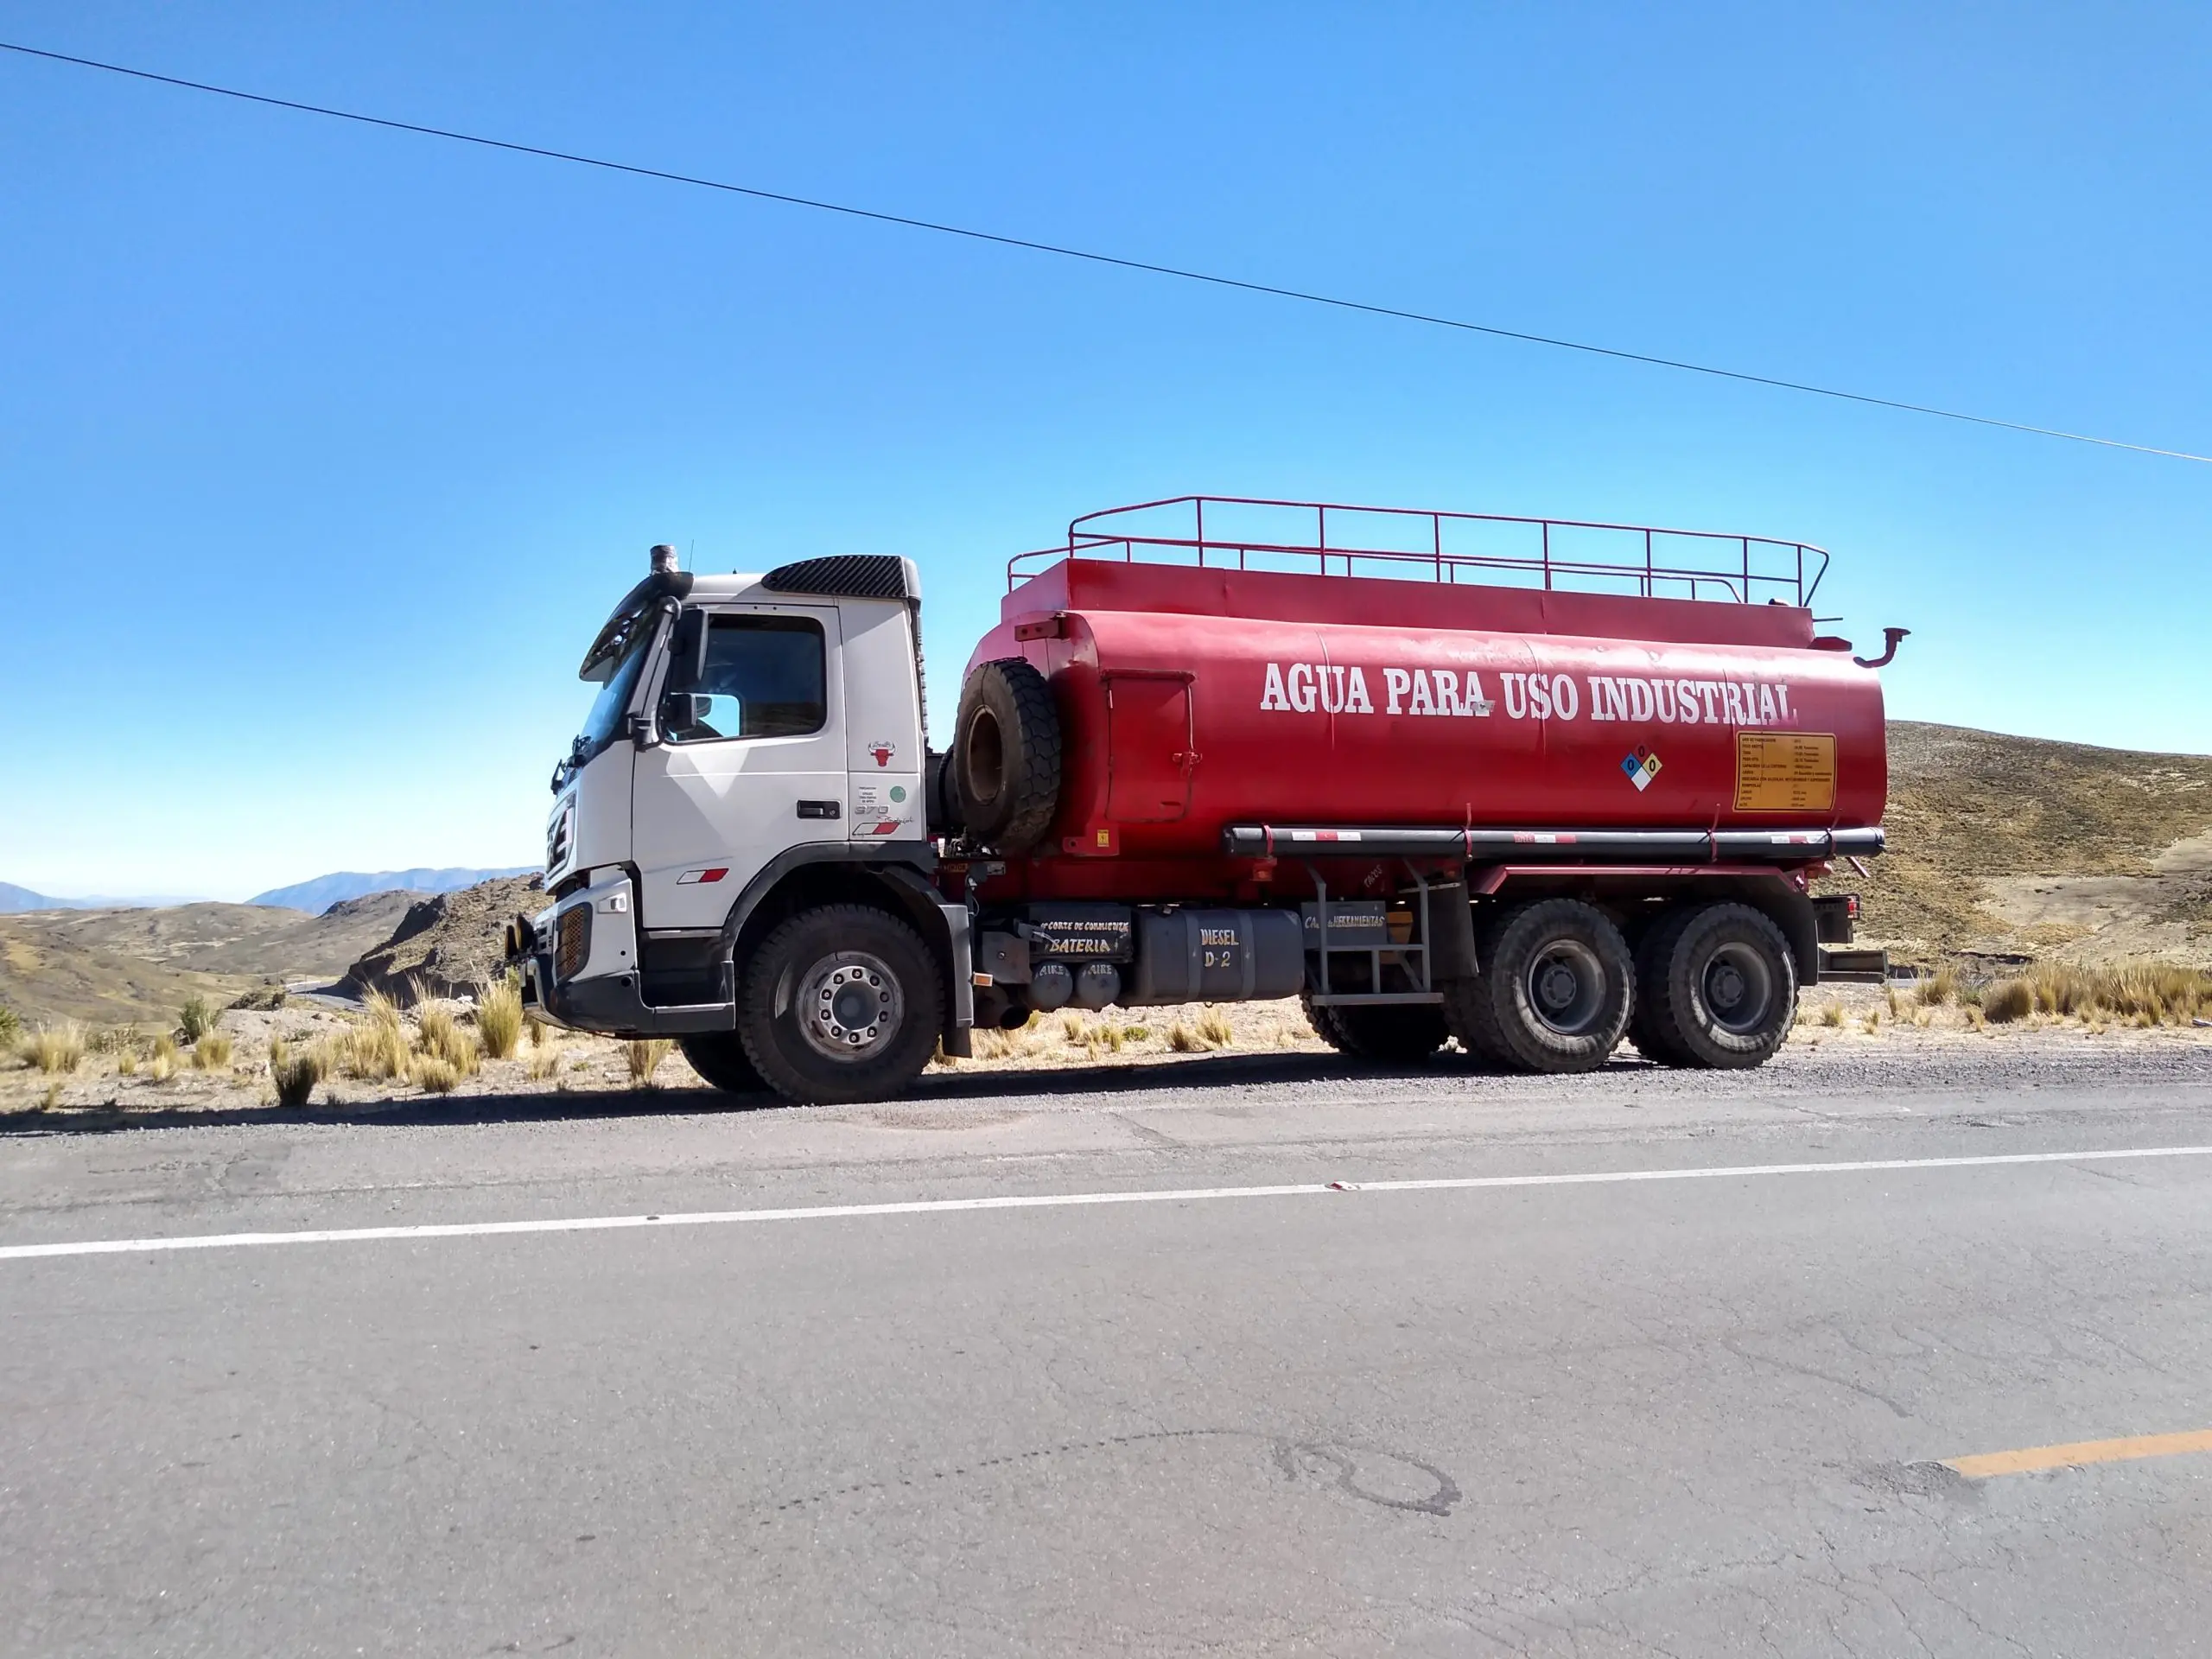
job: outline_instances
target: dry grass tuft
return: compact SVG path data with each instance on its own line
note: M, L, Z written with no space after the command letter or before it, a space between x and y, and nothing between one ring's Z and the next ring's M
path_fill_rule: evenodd
M652 1088L654 1073L673 1050L674 1044L667 1039L632 1039L624 1046L626 1063L633 1084L640 1088Z
M165 1083L174 1076L177 1069L177 1051L174 1037L168 1032L163 1032L156 1036L149 1062L149 1074L156 1083Z
M62 1089L62 1084L58 1080L49 1084L41 1099L41 1110L52 1111L57 1109L60 1103Z
M1842 1004L1839 1001L1831 1000L1821 1009L1820 1020L1824 1027L1840 1029L1846 1022L1846 1014Z
M2046 964L1986 988L1980 999L1983 1010L1992 1023L2010 1023L2037 1014L2152 1028L2169 1024L2189 1026L2212 1006L2212 974L2174 964L2145 962L2094 967Z
M272 1038L269 1049L270 1074L279 1103L290 1108L308 1105L314 1089L334 1066L335 1056L321 1043L293 1050L282 1038Z
M461 1078L475 1075L483 1056L474 1036L461 1027L450 1008L436 1003L426 1002L417 1005L418 1042L423 1052L443 1059Z
M12 1048L22 1035L22 1025L20 1017L12 1008L0 1003L0 1048Z
M461 1081L462 1072L442 1054L425 1050L414 1057L409 1066L409 1080L417 1088L427 1093L448 1094Z
M1958 985L1957 976L1952 969L1946 967L1920 982L1916 994L1917 1001L1924 1007L1936 1007L1949 1003L1956 995Z
M981 1027L971 1031L970 1044L973 1058L987 1060L1006 1058L1019 1052L1019 1046L1014 1033L995 1027Z
M452 1011L440 1005L426 1002L416 1004L416 1012L419 1044L424 1050L435 1052L442 1052L459 1029Z
M41 1026L21 1042L20 1052L25 1061L48 1075L75 1073L82 1063L86 1051L86 1037L83 1027L72 1020L57 1026Z
M1208 1007L1198 1016L1195 1026L1179 1020L1170 1029L1167 1038L1169 1047L1176 1052L1188 1053L1202 1052L1233 1046L1236 1033L1228 1020L1217 1008Z
M211 1028L200 1036L194 1045L192 1063L195 1069L209 1072L230 1065L233 1051L232 1040L229 1034Z
M526 1064L526 1074L531 1081L542 1081L552 1077L560 1070L561 1056L558 1049L540 1047L531 1054Z
M136 1076L139 1065L139 1057L135 1046L120 1049L116 1055L116 1070L118 1076L127 1077Z
M381 1081L406 1076L411 1057L410 1039L394 1011L387 1017L378 1017L372 1002L372 1017L362 1022L350 1024L337 1039L331 1058L333 1065L351 1077L368 1081Z
M525 1024L531 1045L533 1048L542 1048L546 1045L548 1034L548 1024L533 1011L526 1016Z
M521 1036L524 1016L519 984L512 975L481 988L477 1012L477 1028L486 1057L504 1060L513 1057Z

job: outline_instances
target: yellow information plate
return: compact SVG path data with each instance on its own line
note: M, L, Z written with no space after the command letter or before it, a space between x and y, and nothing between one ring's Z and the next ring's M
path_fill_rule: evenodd
M1739 811L1830 811L1834 806L1836 774L1835 737L1831 734L1738 732L1735 809Z

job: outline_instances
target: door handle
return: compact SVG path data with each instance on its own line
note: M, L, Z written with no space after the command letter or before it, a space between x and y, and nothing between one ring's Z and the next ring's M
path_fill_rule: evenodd
M803 819L836 820L842 817L841 803L836 799L822 800L800 799L797 804L797 817Z

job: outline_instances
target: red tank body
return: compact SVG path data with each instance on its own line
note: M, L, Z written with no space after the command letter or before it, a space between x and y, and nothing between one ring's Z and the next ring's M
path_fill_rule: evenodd
M1014 865L1011 882L1034 894L1195 894L1230 890L1241 871L1223 849L1227 825L1376 825L1557 830L1829 830L1878 826L1886 795L1885 720L1880 680L1835 641L1816 645L1811 612L1795 605L1721 602L1351 576L1300 575L1067 557L1010 592L970 664L1023 656L1049 678L1063 728L1062 785L1052 839Z

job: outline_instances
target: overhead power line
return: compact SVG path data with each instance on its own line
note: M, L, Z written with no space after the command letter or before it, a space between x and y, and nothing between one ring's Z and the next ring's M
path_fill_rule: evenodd
M1929 416L2143 454L2212 464L2212 456L1991 416L1558 337L968 227L796 194L224 86L2 41L0 48L22 55L275 108L717 192L1211 286Z

